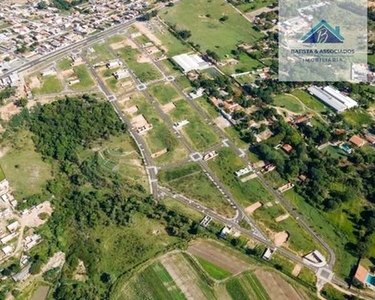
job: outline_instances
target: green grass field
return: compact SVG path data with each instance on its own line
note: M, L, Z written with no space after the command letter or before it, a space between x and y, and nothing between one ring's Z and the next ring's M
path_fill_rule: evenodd
M112 54L107 48L105 44L97 44L99 43L92 45L91 47L93 50L93 52L88 52L88 57L91 63L93 64L101 62L106 62L109 60L114 59L113 55Z
M220 114L207 98L204 96L194 100L212 119L214 119L220 116Z
M132 98L129 102L129 105L137 105L138 109L137 114L143 114L149 123L153 124L153 129L147 132L144 136L144 138L152 154L160 151L166 148L168 151L167 153L162 155L155 159L156 163L162 165L167 163L176 162L186 157L187 156L187 152L180 142L173 134L166 124L152 106L143 96L140 95Z
M302 90L297 90L299 89L295 90L291 93L291 94L295 96L300 100L309 108L317 112L322 112L327 111L330 109L327 107L321 102L317 99L312 96L307 92Z
M227 65L223 67L219 68L228 75L230 75L236 73L241 73L246 72L257 69L258 68L262 66L262 64L258 61L249 57L246 53L240 53L239 57L240 59L238 64L234 65Z
M150 63L144 62L146 63L141 63L137 61L137 57L142 54L136 49L134 49L129 46L127 46L117 51L121 57L126 63L131 70L135 73L139 80L146 83L157 79L161 78L161 75L157 69Z
M245 13L253 11L272 4L277 4L277 1L275 0L255 0L248 3L245 3L238 5L237 4L237 8L241 10L241 11Z
M41 87L37 89L33 89L32 93L44 95L49 94L58 93L62 91L63 89L62 83L60 81L56 76L46 76L40 78L41 82Z
M193 109L186 100L180 100L174 102L175 107L169 114L173 122L177 122L187 119L189 123L180 129L184 135L195 148L199 151L207 149L213 146L219 142L219 138L216 134Z
M156 98L162 105L166 104L179 97L178 93L172 85L168 84L159 84L157 85L151 86L148 90L152 96Z
M80 81L80 82L70 86L74 90L79 91L89 89L93 87L94 87L95 84L93 79L92 78L86 65L80 65L73 68L75 73Z
M60 71L64 71L67 70L71 68L71 61L72 63L71 59L67 58L61 60L57 63L57 67Z
M229 148L223 148L218 151L219 156L208 162L209 165L216 175L229 189L237 200L245 207L246 207L258 201L262 201L264 203L275 200L274 196L269 192L257 178L251 180L243 183L241 182L235 177L234 172L244 167L241 159Z
M284 193L284 197L293 204L317 232L326 240L336 253L336 264L334 270L336 273L344 277L349 276L351 269L357 262L357 258L345 250L347 245L350 241L348 238L347 234L344 233L331 222L329 222L326 216L315 208L308 204L306 200L299 195L294 190L290 190Z
M97 227L93 229L90 235L93 241L100 240L100 259L97 265L100 270L109 274L115 278L123 274L139 264L153 257L158 253L163 251L166 247L178 242L180 239L170 236L165 230L164 225L155 220L149 219L140 215L136 215L133 220L133 226L129 227L112 225L109 227ZM158 234L153 234L153 232L158 232Z
M232 50L235 49L238 43L243 42L252 43L262 37L261 33L257 32L252 28L251 24L232 7L223 0L192 0L188 1L181 1L177 3L172 7L160 11L159 16L171 24L176 24L179 30L183 29L190 30L192 35L188 40L200 45L203 51L209 49L218 53L222 58ZM218 20L224 15L228 17L227 21L222 22Z
M3 181L6 177L6 176L0 164L0 182Z
M363 127L368 127L375 122L372 118L365 110L359 108L354 110L345 111L342 115L345 121L354 128L359 129Z
M375 67L375 54L371 55L369 55L368 58L368 63L374 67Z
M213 264L210 262L201 258L197 257L197 259L199 263L206 272L213 278L217 280L222 280L228 278L231 274L231 273L224 269L217 266L218 265Z
M192 163L186 165L171 169L159 171L158 176L162 185L165 185L170 188L187 196L197 200L206 206L225 216L233 216L234 211L220 192L208 178L198 164Z
M125 40L126 39L125 35L114 35L107 39L108 44L112 44L121 42Z
M32 141L32 134L27 131L19 131L15 137L13 143L9 143L2 145L11 149L1 158L0 164L11 186L14 190L14 194L18 201L20 201L24 198L42 192L47 180L52 179L52 172L50 164L43 161L41 155L34 150L34 145Z
M172 34L168 31L166 30L163 34L159 33L155 34L158 39L160 39L163 44L164 47L166 47L168 57L170 57L191 51L190 47L178 39Z
M275 107L276 106L278 106L286 109L292 112L298 113L302 113L304 110L300 102L291 96L289 95L284 94L280 95L277 95L273 97Z

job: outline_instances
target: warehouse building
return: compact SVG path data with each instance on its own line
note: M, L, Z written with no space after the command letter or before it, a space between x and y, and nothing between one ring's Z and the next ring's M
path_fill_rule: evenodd
M356 101L349 97L344 95L339 91L329 86L322 88L315 86L311 86L308 90L310 94L314 96L332 108L337 112L340 113L348 109L350 109L358 106L358 103Z
M210 67L212 65L208 62L207 62L201 58L198 54L182 54L173 57L174 62L178 64L183 70L185 74L191 71L198 70L202 70Z

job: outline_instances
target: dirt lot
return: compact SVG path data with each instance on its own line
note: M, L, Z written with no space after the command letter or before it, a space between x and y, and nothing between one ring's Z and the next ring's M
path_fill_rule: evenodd
M131 122L133 126L139 128L137 127L142 127L147 125L148 123L146 119L145 119L143 115L139 115L134 117L131 119Z
M201 289L199 285L199 279L198 275L186 260L181 254L174 254L161 258L161 262L172 278L188 300L207 299Z
M255 203L245 208L245 212L248 214L252 214L254 211L262 206L262 203L258 201L258 202Z
M294 288L277 274L259 269L254 272L262 285L265 289L272 300L300 300L301 298Z
M113 50L117 50L126 47L124 46L129 46L134 49L137 49L137 45L131 40L130 39L126 39L125 41L118 42L110 45L110 46Z
M187 251L210 262L224 269L225 269L234 274L241 273L249 267L245 262L241 260L227 252L217 247L212 244L205 241L197 241L190 244Z
M174 109L175 107L174 103L171 102L162 106L162 110L166 113L168 113Z

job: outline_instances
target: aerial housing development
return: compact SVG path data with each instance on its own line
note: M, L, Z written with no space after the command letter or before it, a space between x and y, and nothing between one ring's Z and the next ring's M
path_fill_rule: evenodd
M374 35L368 34L368 65L352 64L352 80L345 82L279 82L278 64L279 30L292 35L309 32L307 24L314 14L322 13L328 5L344 9L335 3L315 1L297 12L300 17L279 23L279 2L272 0L191 0L159 1L43 0L39 1L6 0L0 9L0 299L64 300L85 299L278 299L375 299L375 197L375 87L373 81L375 68ZM369 3L369 29L375 28L375 6Z

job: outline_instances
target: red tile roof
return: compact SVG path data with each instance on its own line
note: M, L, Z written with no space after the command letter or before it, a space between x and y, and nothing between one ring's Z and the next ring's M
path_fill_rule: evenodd
M288 144L284 144L282 147L283 150L288 153L292 151L293 149L293 147L292 146Z
M353 135L350 139L349 141L353 144L357 146L357 147L361 147L367 142L359 136L357 135Z
M363 265L358 265L355 275L355 278L359 281L363 283L367 282L366 281L366 280L368 273L367 269L362 266Z

